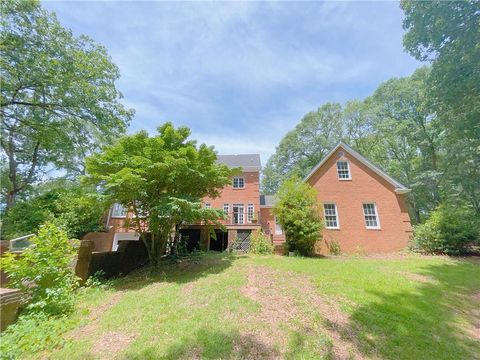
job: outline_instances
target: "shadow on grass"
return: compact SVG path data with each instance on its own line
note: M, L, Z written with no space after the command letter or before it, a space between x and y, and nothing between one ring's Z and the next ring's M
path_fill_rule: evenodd
M236 330L212 330L204 327L194 333L183 336L165 350L159 353L157 347L148 347L138 353L125 355L127 359L199 359L223 359L227 358L252 359L264 359L279 358L279 351L275 349L249 334L242 335Z
M156 266L147 266L134 271L125 277L114 280L114 288L118 290L136 290L157 282L173 282L181 284L190 282L209 275L220 273L230 267L235 260L241 258L243 255L237 255L226 252L219 253L217 252L204 252L200 253L194 253L182 259L175 259L165 258L161 263Z
M359 307L352 313L350 328L343 328L332 325L334 329L351 340L363 354L386 359L480 359L480 315L477 310L472 294L480 291L480 267L476 263L460 262L425 266L420 273L425 278L414 291L389 294L371 292L379 299L373 303ZM462 313L466 321L458 323L457 313Z

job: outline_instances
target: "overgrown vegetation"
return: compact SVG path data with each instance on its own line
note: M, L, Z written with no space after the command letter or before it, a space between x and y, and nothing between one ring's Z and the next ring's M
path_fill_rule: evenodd
M429 219L423 224L414 226L414 240L412 246L414 250L426 253L458 255L464 254L470 251L472 245L480 245L479 241L480 237L479 230L480 220L474 218L472 214L463 208L455 208L442 205L433 211Z
M259 231L253 231L250 237L250 247L249 252L253 254L266 255L273 254L274 248L272 241L269 236L268 236L261 230Z
M2 221L2 238L10 239L37 232L43 223L52 222L64 230L69 238L81 239L87 232L103 230L102 217L109 206L96 192L94 188L85 187L70 181L56 181L38 188L36 194L32 194L28 199L17 201L16 205L8 211Z
M284 182L281 186L278 192L278 201L273 210L284 232L288 251L299 253L301 255L308 256L314 253L316 243L321 240L321 231L324 223L321 220L316 190L309 185L298 178L293 178Z
M38 234L30 239L32 245L24 250L21 255L6 252L1 258L1 268L8 275L9 281L8 286L21 290L27 304L25 312L43 313L49 316L69 313L72 309L74 298L74 289L79 285L72 268L72 264L76 249L65 233L53 224L48 223L39 229Z

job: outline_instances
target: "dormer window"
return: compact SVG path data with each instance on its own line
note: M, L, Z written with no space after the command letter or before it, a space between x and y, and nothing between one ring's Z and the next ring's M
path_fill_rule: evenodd
M336 166L337 164L338 179L341 180L351 180L351 176L350 172L349 163L348 161L337 161Z
M245 186L245 181L243 177L234 177L233 180L233 188L236 189L243 189Z

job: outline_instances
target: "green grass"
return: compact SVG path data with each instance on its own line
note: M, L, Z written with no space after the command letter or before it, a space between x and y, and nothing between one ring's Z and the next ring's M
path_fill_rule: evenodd
M77 319L77 329L64 335L64 341L56 349L31 355L56 359L84 359L107 358L132 359L249 358L276 357L296 359L335 358L339 348L347 346L346 354L388 359L476 359L480 353L479 337L475 338L475 325L479 325L480 262L457 259L411 256L388 259L366 258L305 259L272 256L262 257L237 256L225 254L204 254L198 258L178 264L166 263L155 271L144 269L115 281L109 290L91 290L94 294L82 296L73 318ZM339 323L314 302L320 299L345 315ZM252 273L260 273L251 296L245 291ZM101 312L92 310L110 302ZM109 346L107 339L120 339Z

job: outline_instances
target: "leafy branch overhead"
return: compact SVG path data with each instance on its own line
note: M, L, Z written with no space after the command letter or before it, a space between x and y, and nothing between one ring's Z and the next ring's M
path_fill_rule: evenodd
M118 67L113 64L105 48L86 36L75 37L70 30L62 27L55 15L41 8L39 1L7 0L2 3L1 31L0 38L2 53L0 60L1 88L1 138L2 158L7 164L4 170L9 176L4 177L2 191L7 197L7 204L10 208L18 195L24 192L49 168L63 169L71 175L84 172L82 160L85 156L125 131L133 112L125 108L120 101L122 94L114 87L119 75Z

